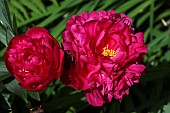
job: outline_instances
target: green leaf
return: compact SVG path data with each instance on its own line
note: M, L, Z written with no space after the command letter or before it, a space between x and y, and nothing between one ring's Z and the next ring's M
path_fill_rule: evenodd
M77 93L73 95L67 95L66 97L66 95L59 98L56 98L49 102L44 105L45 109L46 109L50 112L52 112L52 111L62 107L70 106L76 103L78 103L82 100L80 99L85 95L81 93Z
M23 99L26 103L28 103L27 96L27 91L19 86L17 81L15 78L14 80L7 84L5 84L6 89L17 95Z
M19 2L18 2L15 0L11 0L11 5L12 3L15 8L16 9L22 12L23 16L27 19L29 19L29 17L26 10L23 5ZM23 0L25 1L27 0Z
M3 24L4 26L9 28L11 31L11 21L9 13L9 10L7 5L6 0L1 0L0 3L0 20Z
M111 5L117 1L115 0L109 0L105 1L106 0L102 1L103 3L103 4L100 8L99 6L99 10L98 8L97 11L102 10L107 8Z
M0 81L2 81L7 78L11 76L5 66L4 62L0 61Z
M61 40L61 39L59 39L59 36L61 33L65 29L65 26L63 26L67 22L67 19L62 20L57 26L54 27L51 32L52 35L58 40ZM60 37L60 38L62 38Z
M14 35L7 27L6 36L6 41L8 45L10 41L14 36Z
M152 47L157 46L158 43L162 40L163 40L166 35L167 37L167 33L159 31L160 30L154 29L153 30L155 38L156 37L158 37L154 39L147 45L152 48Z
M164 109L164 113L170 113L170 103L168 103L168 104L164 106L163 111Z
M110 113L120 113L120 103L118 102L119 101L114 99L111 104L111 106L109 112Z
M64 15L63 11L62 13L58 13L58 14L55 13L50 16L46 19L37 25L35 26L40 26L44 27L51 23L55 20L63 15Z
M137 20L137 25L136 26L137 28L142 25L143 25L144 22L147 21L148 17L150 16L150 12L146 12L144 15ZM154 7L154 12L163 5L162 4L161 2L159 5L158 3L158 5Z
M52 3L57 7L59 7L59 5L58 1L54 0L51 0Z
M168 33L159 31L160 30L154 29L153 30L154 34L153 35L157 38L155 38L148 44L149 52L150 53L152 53L160 50L160 48L161 48L168 45L170 43L170 39Z
M68 113L75 113L76 111L76 109L75 108L71 106L72 107L68 107L70 108L65 112Z
M170 42L170 35L167 34L164 38L165 39L161 40L157 46L159 48L161 48L169 44Z
M166 65L164 66L160 65L157 67L153 67L146 70L146 74L142 76L140 82L145 82L152 81L157 79L161 79L166 77L170 77L168 75L170 72L169 67L168 66L170 65Z
M139 100L140 101L143 103L147 102L146 101L145 95L143 91L142 90L141 91L139 87L135 86L134 86L131 88L132 90L135 94Z
M33 1L35 0L20 0L19 4L20 3L21 3L29 9L33 11L38 14L41 14L41 11L39 10L38 9L36 5L35 5ZM25 9L25 8L24 7L24 9ZM27 13L26 12L26 14L27 14ZM27 19L28 19L28 18L27 17Z
M153 29L154 19L154 0L149 0L151 1L150 10L149 15L150 13L149 24L150 29L152 30ZM153 32L151 31L150 34L151 41L153 38Z
M18 27L24 26L30 23L32 23L32 22L40 19L50 15L56 13L56 16L58 16L57 13L65 8L67 8L69 6L70 7L73 3L73 7L75 2L72 2L72 0L67 0L69 1L63 1L60 7L56 8L56 5L54 4L48 7L47 6L47 11L43 13L39 14L38 14L35 12L31 13L32 17L30 17L30 18L23 21L24 22L19 22L18 25ZM42 23L45 24L47 23Z
M32 98L36 100L40 101L40 96L38 92L32 92L28 91L28 95Z
M5 66L5 63L2 61L0 61L0 72L8 72Z
M6 79L11 76L8 72L2 72L0 76L0 81L2 81Z
M81 6L80 2L81 3L85 0L77 0L73 2L72 0L64 0L66 1L62 2L61 6L64 8L68 8L72 7L75 8L73 7L80 4Z
M140 0L132 1L134 0L130 0L126 2L123 3L125 4L123 4L116 9L117 12L122 13L123 13L132 7L141 2Z
M150 0L146 0L148 1L143 1L143 3L142 3L130 12L126 15L130 17L130 18L134 18L137 14L141 12L147 7L150 5Z
M34 21L38 20L44 17L49 15L51 12L45 12L47 13L42 13L44 14L34 16L28 19L18 23L18 27L21 27L33 22Z
M16 36L18 33L17 28L17 24L16 17L14 14L13 19L13 32Z
M24 21L24 17L22 13L20 13L20 11L13 6L11 5L9 8L10 12L12 13L16 16L17 20L19 23Z
M61 41L62 39L63 38L58 35L61 35L62 32L65 28L66 23L69 18L74 14L75 14L76 10L76 9L69 14L68 15L65 19L64 19L57 25L52 29L50 29L50 33L58 40L56 41ZM64 25L64 26L63 27L63 25Z
M162 61L164 59L169 62L170 60L170 50L168 50L162 58L163 58Z
M91 12L92 11L96 8L100 1L101 0L95 0L94 3L92 2L91 1L92 5L93 6L89 7L89 11Z
M144 42L146 43L148 41L149 37L150 29L147 29L144 33Z
M9 11L8 6L5 0L1 0L0 3L0 36L1 36L0 40L6 47L11 38L11 36L14 36L12 32L10 31L12 31L12 27L10 15Z
M132 95L127 95L125 98L124 96L125 100L124 98L125 102L125 111L132 111L132 109L134 109L135 104L132 98Z
M11 18L10 16L12 16L10 14L8 5L6 0L4 0L5 11L4 9L5 16L7 19L10 26L9 27L13 26L12 25Z
M170 16L170 10L168 9L166 10L156 17L156 21L155 19L156 22L160 20Z
M89 9L90 6L91 8L92 2L90 2L86 4L79 9L77 13L78 15L85 11L88 12L90 12Z
M32 0L36 6L37 7L43 12L46 12L46 8L42 2L41 0Z
M0 57L4 57L3 56L6 50L6 47L0 50Z
M7 46L6 37L6 32L4 27L0 22L0 38L1 36L0 41L6 46Z
M11 110L11 106L9 102L8 101L10 95L8 94L4 94L3 96L0 92L0 104L1 104L0 108L2 108L6 110Z

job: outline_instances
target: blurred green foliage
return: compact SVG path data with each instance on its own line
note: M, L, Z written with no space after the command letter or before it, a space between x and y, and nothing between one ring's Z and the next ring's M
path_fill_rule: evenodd
M170 86L169 88L170 79L170 9L169 11L170 3L168 0L4 0L0 0L0 42L1 40L0 49L0 113L28 113L30 108L42 105L47 113L95 113L151 113L170 113ZM64 85L58 80L52 83L46 91L37 93L33 92L29 92L19 87L16 80L9 74L4 65L3 56L9 41L15 35L23 33L29 28L33 26L39 26L47 28L54 37L61 43L62 39L61 35L65 27L67 20L73 15L82 13L83 11L90 12L94 10L96 11L103 10L114 10L120 13L124 13L133 19L133 26L136 32L143 31L145 37L144 41L148 46L148 52L144 61L144 63L147 67L146 74L142 76L140 83L135 85L130 88L130 94L124 97L123 101L120 103L116 100L113 99L111 103L106 104L101 107L93 107L86 102L83 92L75 90Z

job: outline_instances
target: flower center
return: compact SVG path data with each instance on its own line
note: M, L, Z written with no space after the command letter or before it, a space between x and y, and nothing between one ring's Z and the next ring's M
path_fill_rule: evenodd
M114 58L117 54L119 51L111 50L113 49L108 49L108 44L107 46L103 48L103 50L102 54L105 56L109 56L110 58Z

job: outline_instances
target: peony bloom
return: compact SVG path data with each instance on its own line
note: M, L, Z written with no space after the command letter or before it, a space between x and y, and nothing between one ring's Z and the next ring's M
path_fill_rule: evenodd
M11 75L12 75L18 80L21 87L31 91L38 91L45 90L52 81L60 77L63 61L64 52L60 49L60 47L58 43L53 37L46 29L39 27L35 27L30 29L26 32L26 34L16 36L11 40L7 49L4 55L4 58L6 66Z
M72 56L72 60L70 60L70 69L64 69L64 73L62 74L61 79L64 83L78 90L84 90L86 99L89 103L95 106L100 106L107 102L111 101L113 97L121 101L123 96L129 93L129 87L133 85L134 83L138 83L141 76L144 71L145 66L139 63L143 60L146 51L147 53L147 48L143 41L144 37L142 32L134 33L134 30L131 26L132 20L124 14L119 14L112 10L107 12L102 10L103 11L96 12L94 11L89 14L84 12L78 16L76 15L72 16L68 21L66 25L66 29L63 34L63 40L62 44L65 50Z

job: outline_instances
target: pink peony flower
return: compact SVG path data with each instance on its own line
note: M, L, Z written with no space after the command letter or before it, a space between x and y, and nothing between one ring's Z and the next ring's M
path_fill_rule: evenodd
M16 36L11 40L7 49L4 55L4 58L6 66L9 72L18 80L21 87L31 91L36 91L45 90L50 83L55 79L60 77L63 61L64 52L60 49L60 47L58 43L46 29L39 27L35 27L30 29L26 32L26 34Z
M61 79L64 83L76 89L85 91L85 97L89 103L95 106L100 106L107 102L111 101L113 97L121 101L123 96L129 93L129 87L133 85L134 83L138 83L141 76L144 71L145 66L139 63L143 60L146 51L147 53L147 48L143 41L144 37L142 32L134 34L134 29L131 27L132 21L130 18L123 14L119 14L112 10L107 12L102 10L103 11L96 12L94 11L89 14L84 12L78 16L76 15L72 16L68 21L66 25L66 29L63 34L63 40L62 44L64 48L73 58L70 65L70 69L64 69L64 73L62 74Z

